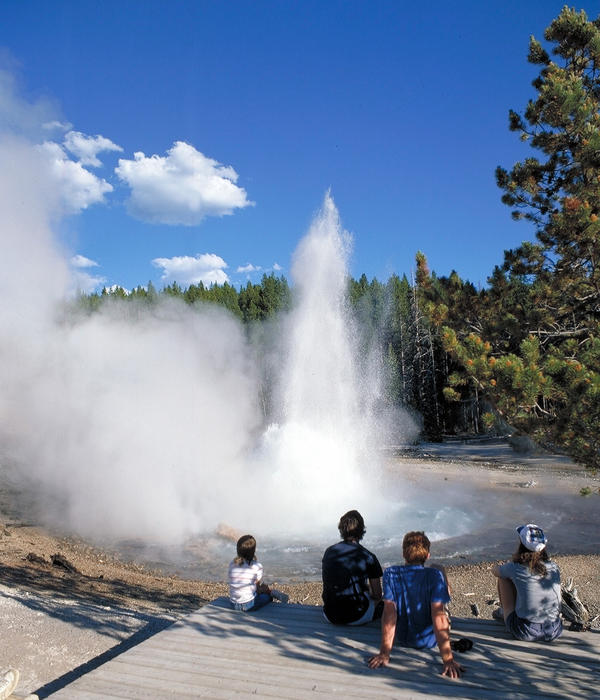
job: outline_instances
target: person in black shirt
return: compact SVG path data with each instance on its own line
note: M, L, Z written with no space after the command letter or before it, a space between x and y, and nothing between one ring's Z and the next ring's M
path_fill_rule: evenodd
M351 510L342 516L338 525L342 541L327 548L322 558L323 602L323 611L327 620L334 624L360 625L381 617L382 607L382 592L381 583L382 569L377 557L359 543L366 531L363 518L357 510Z

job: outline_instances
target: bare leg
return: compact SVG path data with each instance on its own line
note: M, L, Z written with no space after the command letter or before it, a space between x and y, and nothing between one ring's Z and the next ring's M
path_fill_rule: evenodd
M498 577L498 592L500 600L500 604L502 608L505 622L510 613L515 610L516 602L516 589L512 581L509 579Z

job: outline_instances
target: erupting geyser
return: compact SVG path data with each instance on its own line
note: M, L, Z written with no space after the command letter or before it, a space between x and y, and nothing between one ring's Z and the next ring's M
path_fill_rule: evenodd
M26 290L6 280L0 344L0 429L1 461L6 475L29 494L30 515L69 531L103 540L140 538L150 542L180 543L190 536L212 531L220 521L258 534L328 532L341 513L351 507L365 508L372 497L379 434L372 409L379 390L377 376L368 372L368 362L357 363L355 330L346 306L348 234L342 230L334 203L327 194L322 210L296 252L293 263L294 303L292 313L274 323L276 353L270 377L271 415L265 420L258 402L261 351L251 347L238 321L217 307L190 308L169 298L150 308L127 302L109 303L91 315L64 312L67 289L65 263L51 230L51 199L35 191L35 179L22 172L28 205L8 219L2 236L16 270L41 283ZM11 212L10 190L7 182L0 204ZM27 250L46 251L43 259L27 256Z
M285 323L281 371L276 392L277 422L270 425L266 433L261 457L270 465L270 483L265 492L271 502L267 510L269 520L284 529L309 531L329 529L343 511L351 507L366 507L373 497L372 483L377 473L378 445L381 434L374 416L373 405L380 389L377 373L369 372L368 362L358 363L357 333L347 305L348 273L347 264L351 242L349 235L342 229L337 211L331 197L327 194L322 210L295 252L292 271L295 295L295 308Z

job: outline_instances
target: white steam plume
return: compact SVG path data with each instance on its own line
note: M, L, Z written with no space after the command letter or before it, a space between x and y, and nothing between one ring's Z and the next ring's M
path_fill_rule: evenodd
M220 310L197 311L175 303L161 305L149 314L132 305L108 306L92 317L66 318L59 313L69 286L68 260L53 236L52 221L60 206L60 194L38 151L28 142L4 136L0 141L0 162L11 166L0 169L0 230L4 267L0 282L0 467L32 490L40 517L61 527L100 539L110 536L138 536L154 540L179 541L190 533L214 526L240 497L230 485L240 481L241 462L260 413L255 404L257 390L249 353L239 324Z
M172 299L150 308L116 300L91 316L65 314L65 298L72 285L67 256L52 230L62 209L60 186L38 148L21 137L7 136L0 108L0 224L4 268L0 283L0 472L10 473L29 494L35 517L97 540L137 537L152 541L180 543L189 535L212 529L221 521L259 533L301 533L331 531L343 511L357 507L367 514L385 510L372 490L381 435L376 407L380 392L378 373L368 371L368 363L358 363L352 322L346 307L348 241L330 197L294 256L293 275L298 298L293 312L277 328L279 353L273 353L272 398L277 420L260 440L262 414L255 348L250 348L239 321L218 308L191 308Z
M11 416L12 456L42 487L46 512L67 528L96 537L134 537L173 542L180 541L188 534L212 528L223 516L222 494L237 497L230 483L240 479L241 459L258 413L251 397L256 394L252 372L242 352L244 345L239 326L220 312L195 313L176 303L160 305L152 314L145 310L136 318L137 309L121 302L89 318L55 327L46 337L43 362L29 386L23 386Z

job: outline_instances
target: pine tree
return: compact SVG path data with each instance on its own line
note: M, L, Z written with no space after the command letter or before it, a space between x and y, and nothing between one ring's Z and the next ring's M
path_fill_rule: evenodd
M383 340L383 346L386 350L386 363L388 379L389 395L392 403L411 405L414 389L414 370L412 360L414 356L414 337L411 331L412 290L405 274L401 280L397 275L392 275L389 279L386 286L386 296L388 307L386 330Z
M496 172L498 185L504 190L503 201L513 208L513 217L528 219L536 226L537 243L527 243L506 254L505 269L535 278L532 290L539 307L546 312L545 322L550 327L539 334L542 340L586 335L597 320L600 308L600 20L589 22L585 14L565 7L558 18L553 21L545 34L547 40L556 44L554 52L561 60L561 65L554 63L535 37L530 40L529 62L543 66L534 84L538 92L537 100L530 101L523 118L514 111L510 111L510 128L544 155L542 159L531 157L514 165L510 173L499 166Z
M505 253L503 268L496 268L490 280L491 288L479 305L482 332L468 334L449 323L443 334L446 349L463 367L453 376L447 395L466 382L487 396L499 414L511 424L544 442L564 447L577 459L591 466L600 466L600 25L600 20L589 21L585 13L565 7L544 33L546 41L554 45L555 62L539 41L531 37L528 60L542 68L534 83L538 97L530 101L522 116L511 110L508 125L539 153L515 164L510 171L498 166L496 173L497 183L504 192L502 201L513 208L513 218L533 222L537 239Z
M412 309L412 334L414 338L413 370L414 374L414 399L416 406L423 416L425 430L429 437L435 439L440 439L443 431L443 411L440 401L439 370L437 361L435 344L436 340L430 317L430 305L427 299L435 280L430 273L425 255L419 251L416 255L416 269L415 282L413 286Z

